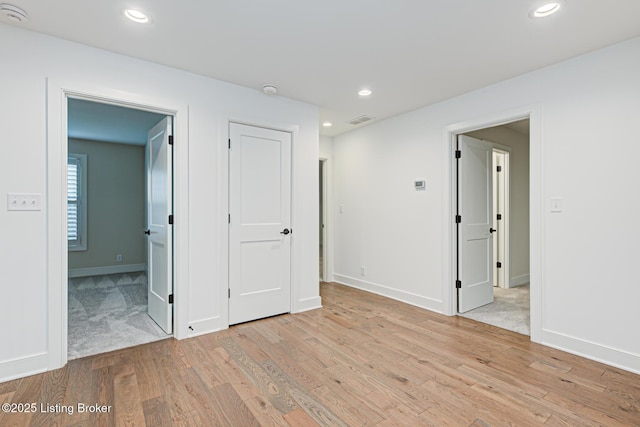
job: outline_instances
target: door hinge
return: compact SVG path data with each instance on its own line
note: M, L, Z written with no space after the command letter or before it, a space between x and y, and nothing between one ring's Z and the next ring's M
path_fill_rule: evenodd
M462 222L462 220L461 215L457 215L456 214L455 219L456 224L458 224Z
M229 137L228 142L228 148L231 149L231 140Z
M461 157L461 150L456 150L455 153L455 157L456 159L460 159Z
M462 285L462 284L460 280L456 280L455 284L457 289L460 289Z
M174 137L173 135L169 135L168 138L168 143L169 145L173 145L174 143Z
M502 214L497 214L497 220L502 220Z
M229 287L228 289L228 296L229 300L231 296L231 292Z
M173 215L169 215L168 219L168 223L171 225L175 224L174 223L174 219Z
M231 216L232 215L228 214L228 222L230 225L231 221Z
M174 295L172 294L171 293L168 297L168 302L169 304L173 304L174 302Z
M497 172L501 172L502 170L502 166L498 165L497 168Z
M502 268L502 263L501 262L497 262L497 268Z

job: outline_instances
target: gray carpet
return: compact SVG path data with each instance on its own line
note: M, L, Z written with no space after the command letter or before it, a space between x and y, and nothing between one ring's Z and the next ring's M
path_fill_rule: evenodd
M526 335L530 335L530 296L529 284L522 286L506 289L494 287L494 302L459 315L468 318Z
M170 337L147 315L147 278L145 272L139 272L75 278L68 279L68 356L69 360L164 339Z

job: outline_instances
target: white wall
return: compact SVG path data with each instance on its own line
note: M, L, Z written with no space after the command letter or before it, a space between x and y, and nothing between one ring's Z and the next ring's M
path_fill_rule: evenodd
M509 225L510 229L510 239L509 270L508 287L529 283L530 268L529 263L529 231L529 135L524 135L504 126L498 126L466 133L466 135L496 143L511 148L509 157L510 165L510 185L509 189L510 217Z
M3 153L0 157L0 194L5 201L8 192L41 193L44 199L44 210L37 212L7 212L6 208L0 209L0 277L5 295L0 300L0 351L0 381L56 367L61 361L61 342L47 340L61 327L59 319L48 319L48 311L61 309L51 302L62 298L55 287L60 279L47 259L58 256L54 250L47 252L59 223L46 224L58 214L47 207L60 205L54 190L62 182L48 182L47 177L55 175L48 158L59 149L62 137L56 132L62 116L62 95L50 87L79 88L111 98L169 107L177 106L179 136L176 142L177 172L177 203L185 217L176 216L178 280L176 284L176 335L181 338L227 327L226 271L227 153L227 121L231 119L297 130L294 137L293 204L292 220L296 233L293 243L293 310L299 311L318 307L318 197L308 197L318 192L318 112L315 106L279 97L269 97L257 91L4 25L0 25L0 40L11 40L3 45L4 59L0 68L0 138L3 142Z
M640 37L574 59L333 138L335 201L335 280L445 313L451 313L450 239L451 219L446 216L449 200L449 176L448 129L519 111L536 111L531 140L532 283L532 339L640 373L640 337L634 325L640 325L640 284L632 269L637 263L640 224L632 218L640 209L640 193L636 189L640 174L637 164L640 152L636 126L640 111ZM564 213L549 213L550 197L564 197ZM426 178L427 190L419 193L413 189L413 179ZM360 274L360 266L366 266L366 276ZM344 206L344 213L338 213L340 205Z

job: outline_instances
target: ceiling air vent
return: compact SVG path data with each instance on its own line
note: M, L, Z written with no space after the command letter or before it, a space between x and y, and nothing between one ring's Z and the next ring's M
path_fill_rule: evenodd
M349 121L348 123L354 125L358 125L375 119L375 117L372 117L367 115L364 115L357 117Z

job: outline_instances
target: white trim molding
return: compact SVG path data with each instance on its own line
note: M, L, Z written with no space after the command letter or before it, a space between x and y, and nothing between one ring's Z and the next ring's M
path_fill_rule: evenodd
M322 308L322 304L321 297L317 296L318 297L314 297L298 300L292 309L291 314L300 313L320 308Z
M457 314L455 279L456 264L455 225L455 198L453 194L455 182L455 140L457 135L476 130L500 125L527 118L530 118L530 192L529 196L530 202L530 273L531 277L530 304L531 338L532 342L542 342L542 324L543 260L542 254L543 240L543 205L542 187L543 179L542 154L543 150L542 127L542 106L537 104L516 109L499 112L447 126L443 129L442 150L443 160L442 185L442 214L444 219L443 230L446 236L442 240L442 278L443 314L452 315Z
M68 277L73 278L93 276L102 275L124 273L137 272L146 270L146 264L128 264L124 265L118 265L99 267L75 269L70 269L68 272Z
M584 340L564 334L544 329L542 332L542 344L573 354L635 373L640 375L640 355Z
M528 283L530 283L530 276L529 274L526 274L510 278L509 283L509 288L511 288L524 285Z
M174 293L176 300L174 307L174 338L181 339L189 336L188 322L189 268L188 262L189 238L188 222L189 214L189 167L188 106L172 98L165 98L155 93L135 93L91 83L48 78L46 82L47 100L47 183L46 194L47 230L48 326L47 370L58 369L67 363L67 340L68 328L67 299L69 274L66 232L66 202L62 201L66 190L66 175L65 171L67 158L67 102L69 98L80 99L159 113L173 117L174 135L177 143L174 147L174 250ZM24 376L25 372L16 371L16 375Z
M49 357L48 353L41 353L33 355L0 362L0 383L44 372L48 370L48 365Z
M334 282L347 286L373 293L379 295L399 301L424 309L439 313L443 313L443 302L419 295L399 290L378 284L343 275L334 273Z
M193 337L207 334L223 330L228 329L228 324L227 319L220 316L213 317L189 322L188 328L189 330L189 337Z

